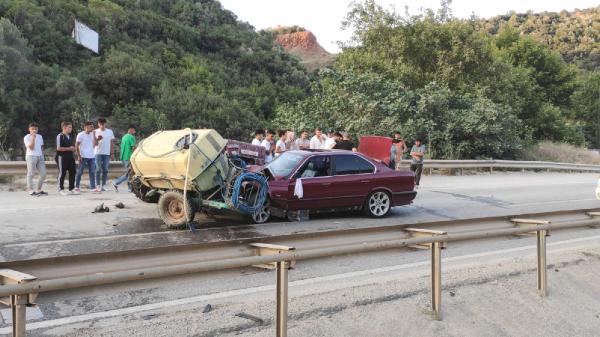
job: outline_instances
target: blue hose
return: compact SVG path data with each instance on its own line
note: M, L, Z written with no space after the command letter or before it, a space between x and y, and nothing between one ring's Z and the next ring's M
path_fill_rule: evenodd
M232 190L231 200L233 207L246 214L255 214L261 210L266 200L268 192L268 186L266 177L256 173L248 172L244 172L237 177L234 183ZM240 193L243 182L254 182L259 182L259 188L254 206L240 201Z

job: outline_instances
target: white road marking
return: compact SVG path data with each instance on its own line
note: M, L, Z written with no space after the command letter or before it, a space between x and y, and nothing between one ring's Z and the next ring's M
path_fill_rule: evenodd
M130 307L100 312L30 323L27 324L27 330L33 330L49 328L63 325L77 323L91 320L126 315L141 312L165 308L185 305L212 300L271 291L275 289L274 285L256 287L240 289L174 300ZM392 266L326 276L294 281L289 282L289 287L308 285L325 282L389 272L418 267L428 266L430 261L422 261L413 263ZM537 246L533 245L518 247L452 257L444 258L444 262L460 261L482 257L530 250L532 253ZM600 239L600 235L595 236L566 240L555 242L547 243L547 246L556 246L574 243L597 240ZM0 328L0 334L10 334L13 328L10 327Z

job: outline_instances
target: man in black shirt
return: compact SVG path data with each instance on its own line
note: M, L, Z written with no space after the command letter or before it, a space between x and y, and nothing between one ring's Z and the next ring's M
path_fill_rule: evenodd
M340 139L336 141L336 145L332 148L334 149L338 149L352 151L356 151L356 149L354 144L349 138L347 132L342 132L344 133L336 133L336 139Z
M59 193L64 196L66 195L75 194L74 187L76 168L74 155L75 147L75 138L71 135L72 131L72 122L62 122L61 124L62 132L57 135L56 142L57 149L55 158L59 172L58 175L58 183ZM64 180L68 171L69 177L68 193L64 188Z

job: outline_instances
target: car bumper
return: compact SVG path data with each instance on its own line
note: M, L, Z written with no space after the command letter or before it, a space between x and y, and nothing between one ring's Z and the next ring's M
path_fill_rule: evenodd
M409 204L415 199L417 192L415 191L405 191L403 192L399 192L393 193L393 206L399 206Z

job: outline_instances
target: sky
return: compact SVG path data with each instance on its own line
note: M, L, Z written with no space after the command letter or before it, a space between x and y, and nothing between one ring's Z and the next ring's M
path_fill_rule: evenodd
M314 33L319 43L328 51L334 53L340 52L336 41L346 41L351 37L351 32L341 30L341 23L348 11L348 7L354 1L348 0L219 0L225 8L236 14L239 20L248 22L258 30L279 25L286 26L298 25L307 29ZM460 18L467 18L474 14L479 17L486 18L507 13L511 11L524 12L531 10L535 12L581 9L600 5L600 0L458 0L453 0L451 6L453 15ZM376 0L376 2L385 8L395 7L399 12L404 13L404 9L407 5L411 14L417 14L421 8L439 9L440 0Z

